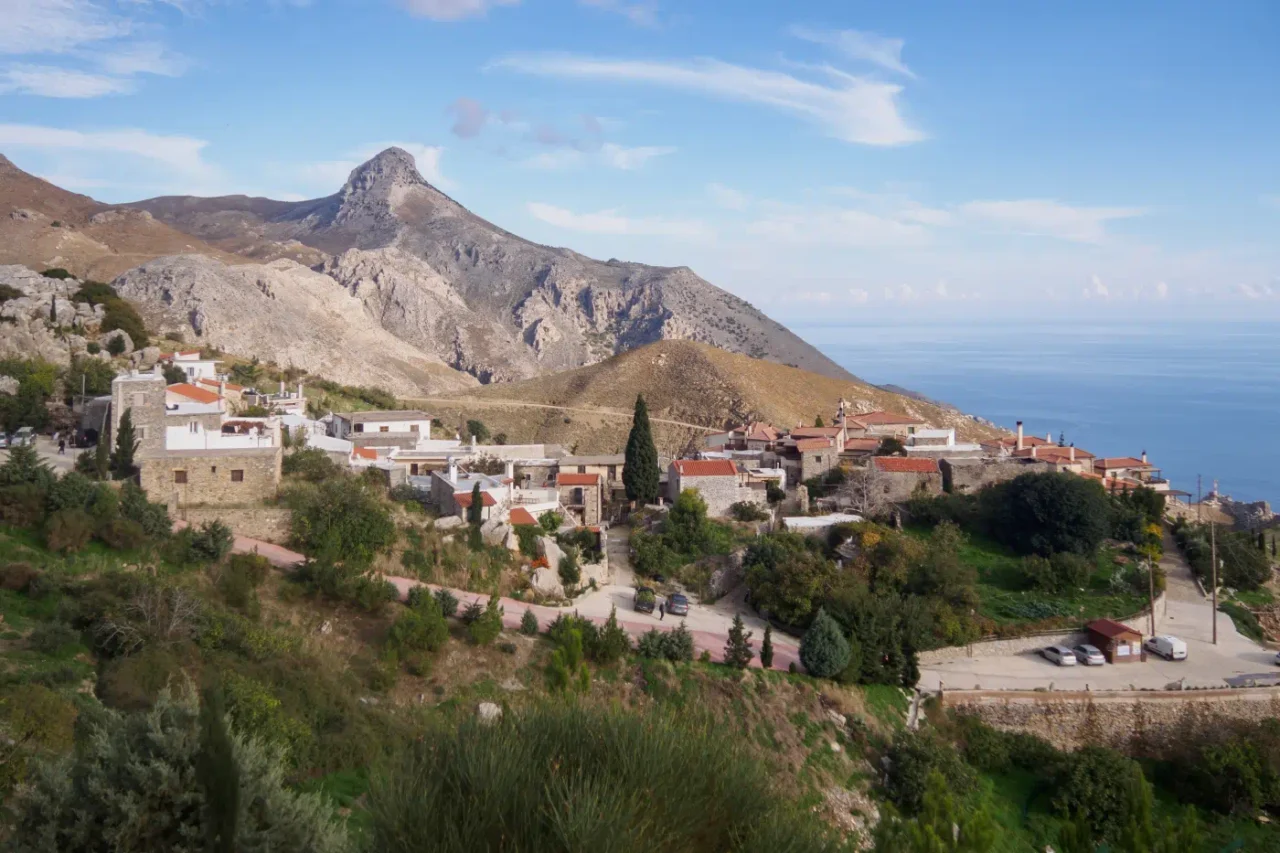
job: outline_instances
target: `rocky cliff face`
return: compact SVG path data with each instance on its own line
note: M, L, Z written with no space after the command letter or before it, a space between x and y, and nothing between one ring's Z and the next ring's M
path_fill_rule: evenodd
M150 328L165 332L175 331L230 353L255 355L284 367L295 366L346 384L380 386L402 395L461 390L478 384L473 377L450 368L441 361L389 332L367 312L363 303L329 277L284 258L265 264L226 265L208 257L186 255L155 259L125 273L113 282L119 294L138 304Z
M707 283L686 268L664 268L587 258L571 251L530 243L476 216L422 179L408 153L393 147L354 170L345 186L335 196L295 203L236 197L217 199L164 198L135 203L161 221L219 247L255 257L303 256L298 246L329 256L315 266L363 302L369 316L399 339L484 382L516 379L593 363L617 353L662 339L692 340L846 379L849 375L802 340L743 301ZM136 270L131 279L142 287Z

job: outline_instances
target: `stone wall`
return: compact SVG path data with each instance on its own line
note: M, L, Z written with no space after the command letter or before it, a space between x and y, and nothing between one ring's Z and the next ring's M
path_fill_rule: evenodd
M283 452L281 448L167 451L140 459L141 484L151 499L173 507L194 506L243 506L258 503L277 494L280 481Z
M1043 738L1062 750L1093 744L1113 747L1137 755L1158 756L1201 731L1219 728L1230 722L1256 722L1280 716L1280 688L1224 689L1219 690L1090 692L946 691L941 697L944 707L977 717L999 730L1028 732Z
M674 482L675 489L671 497L673 503L679 492L688 489L696 490L706 503L708 517L727 517L730 505L744 498L739 496L739 490L736 476L711 476L709 477L681 477Z
M238 535L282 545L288 543L290 535L291 511L284 507L266 506L249 506L245 507L185 507L177 509L177 517L193 526L219 519Z
M1030 470L1024 461L1011 459L989 459L943 458L938 462L945 476L949 478L952 492L957 494L974 493L989 485L1010 480Z
M905 473L880 471L875 476L875 488L881 490L886 501L892 503L901 503L911 498L921 486L927 495L937 495L942 493L942 478L940 473Z
M216 434L221 433L223 413L217 412L194 414L182 414L165 412L165 428L188 426L192 423L198 423L204 431Z
M419 434L408 432L394 432L380 433L375 432L371 433L351 433L345 436L345 440L350 440L355 448L378 447L394 447L407 450L415 449L419 440Z
M920 666L931 666L962 658L993 657L1025 653L1051 645L1065 645L1069 647L1089 641L1082 625L1080 630L1063 629L1058 631L1038 632L1019 637L981 640L965 646L949 647L922 652L918 655ZM1127 618L1115 620L1142 633L1144 637L1150 636L1148 610L1144 610ZM1162 592L1155 600L1156 614L1160 614L1164 607L1166 594Z
M108 440L114 442L119 423L125 411L129 411L138 441L138 457L164 452L165 445L166 413L165 405L166 385L162 377L151 373L117 377L112 384L112 430Z
M834 446L823 449L802 452L798 455L800 460L799 477L801 481L824 475L839 464L840 454Z

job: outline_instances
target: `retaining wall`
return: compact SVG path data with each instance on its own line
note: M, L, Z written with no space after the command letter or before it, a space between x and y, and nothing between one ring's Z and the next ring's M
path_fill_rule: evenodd
M265 541L275 544L286 544L289 538L291 511L283 507L259 506L237 507L184 507L177 510L177 516L192 525L197 525L218 519L232 529L236 535Z

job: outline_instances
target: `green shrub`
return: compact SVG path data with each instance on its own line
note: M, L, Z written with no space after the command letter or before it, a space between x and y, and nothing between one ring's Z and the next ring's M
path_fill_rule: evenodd
M448 589L441 588L436 591L434 595L440 607L443 617L450 618L457 614L459 602L456 596Z
M590 656L593 661L600 664L612 664L623 656L631 651L632 647L629 634L620 625L617 618L616 606L614 606L604 625L597 633L596 641L590 651Z
M73 277L71 273L64 268L50 268L45 270L40 273L42 277L60 280L65 280Z
M259 609L257 590L265 581L270 569L270 562L264 557L252 552L252 554L234 554L219 574L217 586L227 605L256 619Z
M30 528L39 524L45 514L46 492L36 483L24 483L22 484L0 487L0 520L17 527Z
M169 516L167 507L163 504L147 500L146 492L132 482L124 482L120 492L120 512L122 516L136 522L141 526L148 537L161 540L169 536L172 530L172 521Z
M546 676L549 689L554 693L561 693L571 691L586 693L590 686L590 674L585 662L582 633L576 629L569 629L561 634L557 641L557 647L551 656L546 668Z
M136 550L144 545L148 538L144 529L139 523L130 519L117 517L110 519L99 527L97 531L98 538L104 543L115 550L126 551Z
M644 716L619 709L595 709L574 704L546 703L522 712L509 711L496 726L470 719L457 728L432 728L373 783L367 799L371 817L369 848L388 851L563 850L683 851L813 853L842 849L820 822L778 791L768 770L748 753L738 738L706 721L687 721L655 712Z
M481 618L484 613L484 606L480 604L479 600L473 600L463 609L459 617L460 621L465 625L469 626Z
M116 357L123 355L127 347L126 340L121 336L113 336L108 341L106 347L108 354Z
M40 575L40 571L25 562L13 562L0 566L0 589L23 593L27 592L33 583Z
M465 427L465 432L467 436L473 437L479 443L486 443L490 437L489 429L479 420L471 419L466 422Z
M109 300L105 303L105 310L100 330L104 334L111 331L120 330L128 335L135 348L140 349L148 346L150 342L143 320L134 307L127 301L118 297ZM108 350L112 349L109 344Z
M282 475L296 477L305 481L318 483L341 475L341 470L323 449L309 447L300 447L285 454L282 463Z
M101 351L101 345L95 341L91 341L86 344L86 351L91 355L98 355Z
M46 497L46 509L52 513L60 510L73 509L86 510L93 501L98 492L98 484L82 474L72 471L58 478L50 485Z
M66 623L58 622L43 623L33 630L28 639L29 643L34 650L47 655L56 655L70 647L80 646L81 634Z
M77 710L74 704L45 685L30 683L15 686L0 692L0 726L5 732L5 742L0 748L0 794L7 799L14 786L25 780L31 760L44 754L55 755L66 753L72 748Z
M473 643L477 645L491 645L502 632L502 609L497 595L492 595L489 599L481 615L470 622L468 626L468 634Z
M692 636L683 623L672 631L662 631L658 629L652 629L644 634L637 643L636 650L642 657L668 660L674 662L689 662L693 661L695 648Z
M889 764L885 779L885 789L890 800L907 815L918 814L923 804L929 776L933 773L940 773L953 791L971 791L977 781L975 773L964 762L954 747L931 731L915 732L905 730L898 732L888 753Z
M215 519L199 526L185 528L174 537L171 546L171 553L175 562L190 565L196 565L219 562L230 552L234 539L232 531L221 520Z
M576 588L582 579L577 548L570 546L565 548L557 568L559 579L567 591Z
M261 740L280 750L285 761L296 767L311 747L314 736L308 725L286 712L280 699L276 697L267 685L242 675L233 670L222 673L221 686L225 699L227 713L238 730L252 733L253 738Z
M46 521L45 536L46 547L55 552L63 554L77 552L83 549L92 538L94 527L93 519L83 509L65 509L53 513Z
M378 554L389 550L396 541L397 529L386 506L373 488L361 478L344 476L326 480L312 487L291 489L284 497L292 510L291 525L293 540L310 556L341 564L347 569L356 570L367 568Z
M537 618L528 607L522 617L519 629L521 634L528 636L534 636L538 635L539 627Z
M1101 485L1070 473L1024 473L1011 481L982 490L981 500L995 536L1018 553L1047 556L1063 551L1091 557L1110 530L1110 503Z
M756 503L747 501L741 501L733 504L729 507L729 511L732 518L742 522L767 521L770 517L768 513Z
M1136 814L1146 782L1139 764L1114 750L1097 746L1086 746L1073 753L1064 761L1055 781L1055 793L1051 803L1059 814L1085 822L1095 839L1117 841Z
M564 523L564 515L555 511L549 510L540 515L538 519L540 526L545 533L549 535L554 535Z
M839 624L823 610L819 610L818 614L802 638L799 651L800 660L810 674L822 678L831 678L842 672L849 662L851 653L850 644Z
M418 600L417 604L400 615L388 630L385 647L403 658L409 654L425 652L436 652L443 648L449 637L448 626L436 600L429 596L423 596Z

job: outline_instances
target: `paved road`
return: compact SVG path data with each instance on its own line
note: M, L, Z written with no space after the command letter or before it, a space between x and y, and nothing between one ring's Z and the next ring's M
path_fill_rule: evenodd
M1090 667L1060 667L1033 653L956 660L922 669L921 689L936 690L940 684L950 689L1035 689L1052 685L1055 689L1091 689L1163 688L1181 680L1189 687L1224 687L1227 680L1250 675L1275 676L1274 652L1262 647L1237 632L1229 616L1218 613L1218 644L1212 642L1212 606L1200 592L1183 557L1171 540L1167 540L1162 565L1169 583L1165 607L1157 606L1157 632L1174 635L1188 643L1188 659L1175 663L1149 655L1146 662Z
M526 607L532 611L544 627L562 613L575 612L600 624L605 623L612 607L616 604L619 624L634 638L652 629L672 630L683 620L692 634L697 652L708 651L714 660L722 660L728 632L733 616L727 605L711 607L693 606L686 620L669 617L664 620L637 613L632 608L633 587L613 584L580 599L573 607L561 608L533 605L507 598L500 599L504 612L504 626L517 629ZM277 545L236 535L233 548L238 553L259 553L280 569L291 569L304 559L303 555ZM775 632L773 640L775 651L773 669L786 670L793 661L799 667L798 642L793 638ZM406 577L387 576L387 580L397 587L401 600L407 599L410 589L426 586L434 590L441 588ZM757 654L764 623L753 615L744 614L744 620L755 633L753 643ZM463 607L473 601L487 602L488 596L451 588ZM759 667L758 656L751 665Z
M74 468L75 458L82 450L68 446L64 454L58 455L56 444L47 436L37 436L36 447L39 456L57 472L64 473ZM0 464L7 460L9 453L8 449L0 449Z

